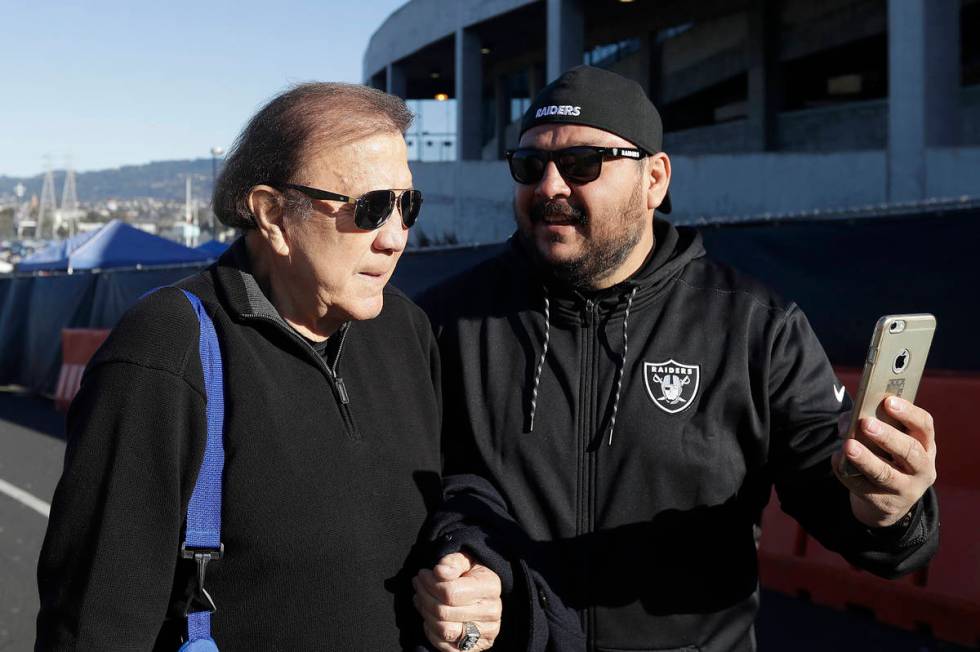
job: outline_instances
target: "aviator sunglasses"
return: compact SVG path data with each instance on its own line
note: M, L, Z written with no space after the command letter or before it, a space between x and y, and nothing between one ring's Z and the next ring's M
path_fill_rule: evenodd
M357 227L364 230L374 230L386 223L398 202L403 224L407 227L413 226L417 219L422 202L422 193L415 189L399 190L376 190L370 191L356 198L315 188L289 183L276 183L272 187L293 189L313 199L339 201L354 205L354 222Z
M559 172L566 181L577 184L586 184L600 177L603 160L607 158L627 158L638 160L649 155L642 150L634 148L584 146L575 146L554 151L531 148L522 148L507 151L506 156L513 179L519 184L536 184L542 179L549 161L554 161Z

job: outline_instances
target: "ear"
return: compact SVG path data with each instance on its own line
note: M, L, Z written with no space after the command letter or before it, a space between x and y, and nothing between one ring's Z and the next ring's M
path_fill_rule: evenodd
M276 254L289 256L289 245L284 222L285 215L279 192L270 186L264 185L257 185L252 188L247 197L247 205L254 217L258 232Z
M666 196L670 181L671 175L671 166L669 158L664 152L660 152L648 157L647 172L648 177L647 198L647 209L652 210L660 206Z

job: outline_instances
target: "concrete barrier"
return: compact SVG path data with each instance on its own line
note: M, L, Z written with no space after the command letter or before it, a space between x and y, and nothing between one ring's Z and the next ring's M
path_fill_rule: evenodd
M937 435L937 492L941 517L940 548L928 567L898 580L886 580L853 567L837 554L827 550L780 510L774 493L763 514L760 547L760 577L763 587L793 596L805 596L816 603L840 609L856 607L872 612L879 621L915 631L927 631L937 638L973 647L980 644L980 531L977 526L980 503L980 478L975 471L976 460L980 458L980 433L970 410L980 402L980 374L929 373L923 379L916 402L934 416ZM838 370L839 379L852 389L857 389L860 372L854 369Z
M66 411L78 390L85 367L91 358L107 337L110 331L106 329L66 329L61 332L63 358L55 393L55 404L58 410Z

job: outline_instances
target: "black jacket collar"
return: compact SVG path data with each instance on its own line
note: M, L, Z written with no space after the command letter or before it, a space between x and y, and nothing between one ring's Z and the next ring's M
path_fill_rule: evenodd
M218 260L213 269L216 286L229 312L243 319L258 317L279 322L288 327L262 289L252 272L252 267L244 236L238 238Z

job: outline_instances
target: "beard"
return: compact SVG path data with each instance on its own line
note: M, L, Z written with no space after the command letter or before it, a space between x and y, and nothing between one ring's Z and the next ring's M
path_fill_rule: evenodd
M646 222L651 218L641 206L641 189L638 184L627 201L606 213L594 217L566 201L546 200L535 203L531 208L527 225L522 224L515 205L514 210L520 238L535 261L549 271L556 277L580 292L595 289L601 281L616 271L633 251L642 237ZM572 258L554 260L543 254L536 240L533 230L536 224L543 222L547 218L558 219L578 226L585 234L580 253Z

